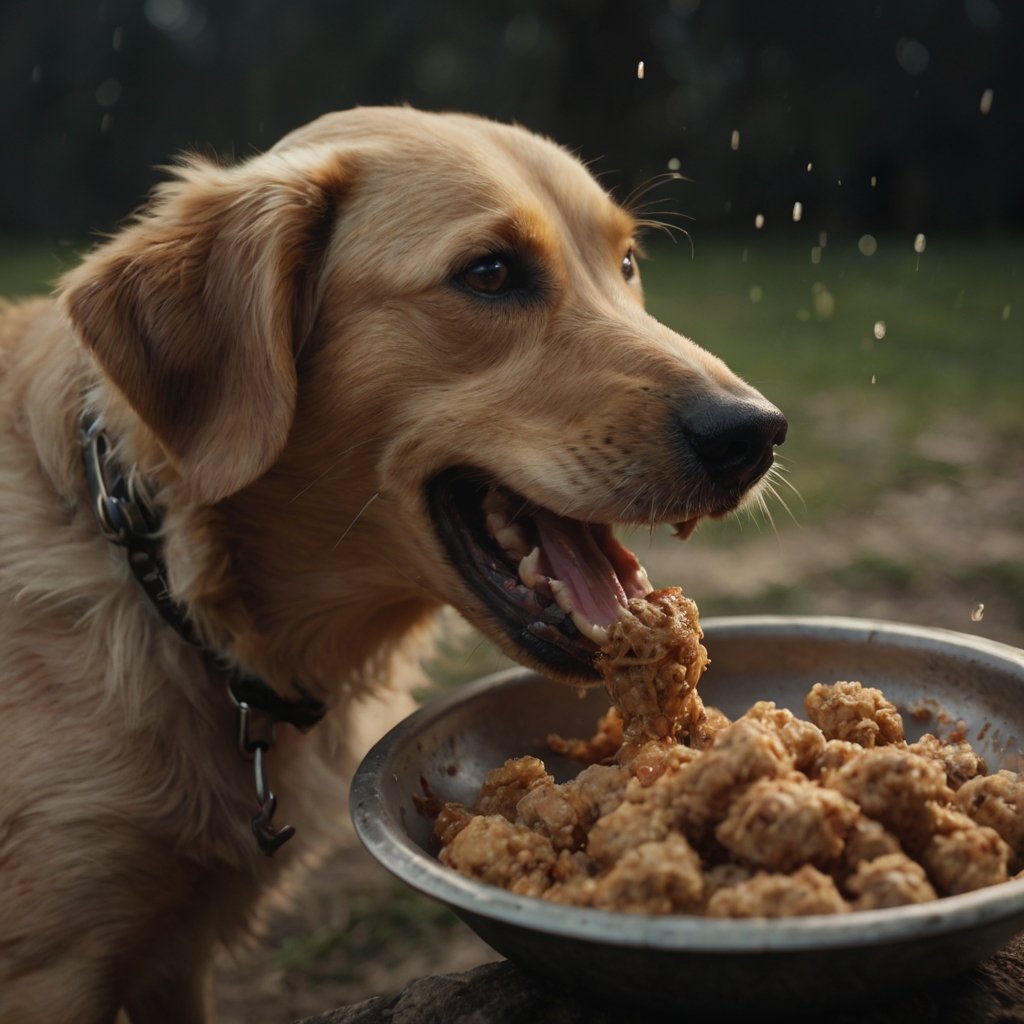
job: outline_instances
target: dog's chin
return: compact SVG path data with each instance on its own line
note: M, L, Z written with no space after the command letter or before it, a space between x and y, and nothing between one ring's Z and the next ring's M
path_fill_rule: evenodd
M599 648L630 598L641 596L652 590L646 571L635 555L616 538L611 525L578 520L557 514L502 486L497 480L474 470L462 468L444 471L427 484L427 498L433 525L449 559L485 615L468 615L493 635L514 658L558 679L575 684L597 682ZM676 535L685 539L694 531L697 517L675 523Z

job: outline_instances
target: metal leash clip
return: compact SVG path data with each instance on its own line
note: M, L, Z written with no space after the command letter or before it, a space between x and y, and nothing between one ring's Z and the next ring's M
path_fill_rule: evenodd
M271 822L276 809L277 799L269 786L266 773L266 753L273 744L275 736L275 723L269 714L254 708L243 701L236 701L239 715L239 748L244 758L253 760L256 793L260 808L251 820L252 830L261 851L268 856L272 856L285 843L295 835L295 827L288 825L276 829Z

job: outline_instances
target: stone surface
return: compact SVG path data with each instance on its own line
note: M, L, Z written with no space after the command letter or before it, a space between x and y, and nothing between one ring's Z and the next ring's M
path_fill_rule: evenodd
M463 973L420 978L393 995L378 997L302 1020L296 1024L642 1024L664 1015L603 1004L587 1004L544 981L527 974L508 961L497 961ZM905 999L855 1008L828 1017L829 1024L1024 1024L1024 935L978 967L940 987L909 994ZM821 1012L804 1015L796 1005L788 1019L791 1024L822 1020ZM749 1020L749 1013L742 1018L702 1017L704 1024L730 1024Z

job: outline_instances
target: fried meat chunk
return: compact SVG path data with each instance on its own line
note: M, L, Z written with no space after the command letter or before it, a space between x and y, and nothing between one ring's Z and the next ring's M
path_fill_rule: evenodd
M514 824L500 814L474 816L442 850L440 856L442 862L470 877L521 895L540 896L553 884L553 874L558 857L550 841L527 826Z
M531 786L516 804L514 820L536 830L549 838L555 850L577 850L584 844L587 834L597 819L618 805L630 777L629 771L622 766L614 765L605 766L596 764L587 767L572 781L559 785L546 780Z
M825 773L822 778L825 785L836 790L860 805L865 814L881 823L895 835L909 852L919 850L927 838L932 819L928 809L933 801L948 802L952 795L946 783L945 771L940 763L902 748L886 746L868 748L837 769Z
M930 901L938 897L922 866L901 852L894 851L873 859L862 861L844 884L853 902L853 909L860 910L880 909Z
M917 742L908 745L908 750L932 758L942 763L946 772L947 782L951 789L956 790L968 781L987 774L987 766L984 759L973 750L968 743L962 740L945 742L931 733L922 735Z
M832 878L808 864L791 874L759 872L738 884L717 889L707 901L706 914L710 917L739 918L765 917L770 918L841 913L849 910L850 906L838 890Z
M827 738L851 741L867 748L905 741L902 719L896 708L879 689L864 686L858 681L840 681L830 685L815 683L805 701L805 710L810 720L820 728Z
M598 720L596 733L590 739L566 738L554 733L547 736L548 747L555 752L587 764L599 763L614 758L623 744L623 719L614 705Z
M903 854L903 850L898 839L878 821L861 814L853 823L846 835L843 851L837 870L841 875L848 876L856 872L861 864L893 854Z
M798 718L788 709L776 707L775 702L762 700L756 703L741 717L760 722L776 732L791 756L797 769L810 775L824 753L826 745L826 739L820 728L812 723Z
M823 868L837 860L844 847L845 836L860 813L857 805L836 791L817 785L795 773L791 777L757 780L732 802L728 814L715 831L716 838L729 853L743 864L770 872L787 874L806 863Z
M1019 870L1024 856L1024 777L1004 769L988 776L979 776L965 782L957 791L955 801L957 807L979 824L993 828L1013 850L1013 871Z
M628 849L597 882L594 890L593 904L596 908L657 915L694 911L700 906L703 890L703 876L699 856L680 834L673 832L661 839L645 842Z
M978 824L965 814L951 807L933 805L931 811L933 816L932 831L920 854L920 860L938 892L943 895L951 895L971 891L1008 880L1008 864L1012 851L995 829Z
M675 816L670 807L665 804L660 805L653 799L643 797L635 800L627 799L611 812L598 819L589 833L586 850L592 860L605 867L609 867L615 863L631 849L640 844L664 840L673 829Z
M792 758L777 733L755 720L740 718L719 735L713 746L653 787L675 806L677 820L683 833L699 846L706 842L709 832L725 817L734 798L748 786L759 779L774 779L793 770Z
M668 588L630 599L620 619L610 627L598 666L612 700L623 720L623 745L627 751L648 741L671 738L681 731L690 737L699 734L703 719L703 706L696 694L696 686L708 663L696 605L677 588Z
M507 760L504 764L487 774L475 805L475 810L482 815L498 814L510 821L515 821L517 804L529 790L538 785L552 785L554 781L541 760L531 755Z

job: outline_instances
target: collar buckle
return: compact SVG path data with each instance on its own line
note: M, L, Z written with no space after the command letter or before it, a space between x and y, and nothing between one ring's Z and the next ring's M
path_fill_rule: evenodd
M109 541L124 546L135 544L154 545L159 535L158 519L136 486L134 478L119 473L108 483L108 468L110 464L110 445L99 416L85 414L79 426L79 441L82 447L85 472L94 514L101 533Z

